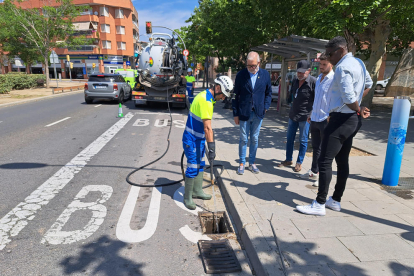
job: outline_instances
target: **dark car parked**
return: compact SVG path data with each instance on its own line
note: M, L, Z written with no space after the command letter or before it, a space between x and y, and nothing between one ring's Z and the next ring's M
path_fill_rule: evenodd
M87 83L85 83L84 93L85 97L85 102L90 105L94 99L106 99L115 100L119 103L123 103L126 99L127 100L131 99L132 91L129 81L127 83L121 74L108 74L101 73L97 74L90 75Z

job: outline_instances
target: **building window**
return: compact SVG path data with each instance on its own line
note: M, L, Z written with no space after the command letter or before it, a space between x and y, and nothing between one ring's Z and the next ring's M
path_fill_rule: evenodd
M116 26L116 30L117 34L125 35L125 27L123 26Z
M117 42L117 49L120 50L126 50L126 42Z
M100 7L100 14L101 16L105 16L108 17L109 15L109 11L108 7Z
M102 48L105 49L111 49L111 41L103 40L102 43Z
M101 32L104 33L110 33L110 25L108 24L101 24Z
M122 9L117 9L115 10L116 18L122 18L123 20L124 16L124 13Z

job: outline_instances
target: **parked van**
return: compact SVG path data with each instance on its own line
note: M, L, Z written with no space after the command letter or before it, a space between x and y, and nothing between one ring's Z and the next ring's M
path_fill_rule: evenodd
M135 87L137 82L137 80L136 79L138 75L138 71L134 69L126 69L120 68L115 70L115 74L119 74L123 76L125 80L125 81L129 81L130 85L132 88L133 91Z

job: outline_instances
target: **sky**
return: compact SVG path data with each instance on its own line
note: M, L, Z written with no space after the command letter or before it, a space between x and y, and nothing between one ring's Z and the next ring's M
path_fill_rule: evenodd
M193 12L195 7L198 6L198 0L132 0L133 3L138 14L140 37L140 41L148 41L148 37L145 30L145 21L151 21L153 26L164 26L173 29L178 29L182 26L188 25L189 24L184 22L190 17ZM153 28L153 32L163 32L172 33L165 29Z

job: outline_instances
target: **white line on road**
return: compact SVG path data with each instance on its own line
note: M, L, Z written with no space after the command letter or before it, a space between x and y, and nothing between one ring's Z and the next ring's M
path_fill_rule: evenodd
M48 127L59 123L66 120L70 119L72 117L67 117L65 118L60 120L45 126L46 127Z
M85 165L130 121L133 116L133 113L128 113L125 117L121 119L110 128L76 156L68 163L58 171L50 178L40 186L27 197L12 210L2 218L0 220L0 250L4 249L7 244L11 242L11 237L17 236L22 229L29 223L29 221L34 219L35 215L43 206L47 204L73 179L75 175L81 171Z
M102 105L103 104L99 104L93 107L98 107Z
M186 226L180 228L179 230L182 235L189 241L193 243L197 243L200 240L211 240L211 238L206 235L204 235L200 232L193 231L188 225L184 225Z
M125 203L119 219L116 230L116 235L118 239L124 242L130 243L134 243L144 241L150 238L155 232L157 227L159 215L161 199L162 187L154 187L152 193L150 204L147 217L145 224L143 228L138 230L132 230L130 225L133 216L136 203L139 195L140 187L135 186L131 186L129 194Z

